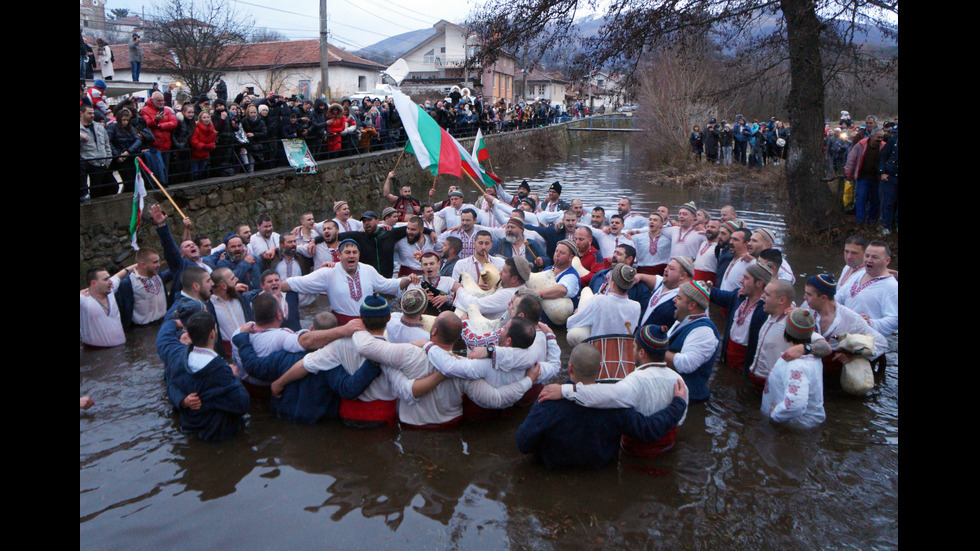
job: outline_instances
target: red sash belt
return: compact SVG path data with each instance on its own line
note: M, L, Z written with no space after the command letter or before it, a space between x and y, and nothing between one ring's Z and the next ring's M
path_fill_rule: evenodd
M375 422L384 422L392 427L397 419L397 400L375 400L371 401L353 400L342 399L339 411L340 418L347 420Z
M509 408L497 410L484 408L473 402L469 397L464 394L462 404L464 420L468 422L480 422L503 416Z
M258 400L271 400L271 386L264 386L245 381L241 381L250 396Z
M676 440L676 427L669 431L661 438L652 442L644 442L636 440L624 435L621 440L621 446L622 450L631 455L641 457L655 457L670 450L674 447Z
M765 387L767 379L759 377L749 372L749 377L752 382L755 386L757 390L763 390Z
M740 373L742 372L743 365L747 350L746 346L735 343L730 337L726 346L726 364Z
M423 275L422 270L413 269L406 266L401 266L398 273L398 277L403 277L407 276L411 274Z
M361 318L358 316L350 316L339 313L333 310L330 311L334 314L338 321L338 326L344 325L350 321Z
M832 360L832 354L822 358L821 359L823 366L823 370L825 374L839 374L843 367L843 363L836 361Z
M402 426L409 429L418 430L422 430L437 431L450 429L459 425L463 418L463 414L451 420L443 423L432 423L420 425L413 425L402 422Z
M643 266L638 268L638 272L641 273L651 275L657 275L662 276L667 264L659 264L652 266Z
M713 272L706 271L695 269L694 280L699 281L710 281L713 285L716 280L716 274Z
M232 357L233 350L233 346L231 341L222 340L221 342L223 349L224 355L229 358Z

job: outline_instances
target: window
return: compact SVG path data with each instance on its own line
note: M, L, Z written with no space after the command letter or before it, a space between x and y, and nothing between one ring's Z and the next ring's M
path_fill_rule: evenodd
M359 75L358 78L358 91L364 91L367 89L366 78L365 76Z
M431 50L430 50L424 54L423 63L431 64L434 63L434 49L433 49Z
M445 47L441 47L440 49L440 53L445 53L446 51Z

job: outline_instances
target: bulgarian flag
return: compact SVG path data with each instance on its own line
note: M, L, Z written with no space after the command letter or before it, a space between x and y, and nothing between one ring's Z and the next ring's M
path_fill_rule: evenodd
M144 203L144 198L147 194L142 176L140 165L138 156L134 161L136 169L135 184L132 212L130 223L129 232L133 249L138 251L139 247L137 243L137 231L141 224L142 214Z
M478 129L478 132L475 138L472 156L478 163L489 160L489 154L482 133L482 129ZM502 183L500 179L492 172L484 171L483 172L484 179L488 177L491 181L485 183L487 187Z
M499 180L495 181L496 177L491 178L489 174L482 168L477 160L466 151L458 141L452 138L456 145L461 159L461 166L462 170L477 182L481 182L485 188L493 187Z
M459 154L458 143L420 106L414 103L409 96L395 89L389 89L409 140L404 150L415 154L421 168L429 170L433 175L450 174L461 178L461 159Z

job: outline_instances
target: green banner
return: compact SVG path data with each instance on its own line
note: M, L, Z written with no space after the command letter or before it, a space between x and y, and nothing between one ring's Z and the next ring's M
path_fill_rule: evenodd
M291 166L299 173L316 173L316 163L309 151L304 140L300 139L281 139L287 159Z

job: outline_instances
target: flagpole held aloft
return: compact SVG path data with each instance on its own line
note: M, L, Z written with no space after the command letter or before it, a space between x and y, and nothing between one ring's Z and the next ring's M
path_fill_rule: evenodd
M183 218L188 218L177 205L169 194L160 183L150 169L146 165L141 158L137 157L136 159L142 169L148 174L149 174L153 181L157 186L165 195L177 211L181 216Z

